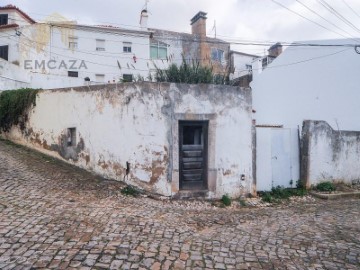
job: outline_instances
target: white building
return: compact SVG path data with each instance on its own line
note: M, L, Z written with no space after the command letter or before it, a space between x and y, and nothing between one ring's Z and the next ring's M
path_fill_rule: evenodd
M135 80L139 78L145 78L149 75L150 57L150 47L149 38L151 33L146 30L131 30L108 26L93 26L83 25L68 21L60 16L56 17L52 16L50 21L37 23L15 6L0 7L1 24L0 29L0 57L7 62L1 60L0 73L2 83L1 90L29 86L35 88L51 88L81 85L85 83L103 83Z
M257 125L257 190L266 190L278 185L290 186L300 179L299 141L304 138L300 136L303 120L319 120L327 122L333 130L318 132L317 145L312 144L312 149L319 149L321 142L322 154L318 151L316 156L311 156L311 163L312 168L305 172L308 180L307 184L313 184L324 179L336 179L347 180L348 167L358 172L360 168L359 161L348 155L359 146L350 146L355 149L349 149L350 144L342 143L350 140L347 138L339 139L349 133L337 131L342 130L360 131L360 93L359 89L360 83L360 55L355 50L360 43L350 39L330 40L300 42L306 44L316 44L320 46L290 46L265 69L255 77L251 85L253 96L254 119ZM336 144L329 146L337 148L324 151L324 145L329 145L329 141ZM310 149L303 149L303 153L308 150L311 155L314 151ZM326 135L333 139L321 138ZM336 168L336 173L328 169ZM326 158L332 159L331 163ZM334 151L339 153L332 155ZM350 141L354 141L353 137Z
M255 60L259 58L259 56L240 52L235 51L231 51L230 54L230 58L232 69L232 71L230 75L230 80L234 79L251 74L252 74L252 64Z

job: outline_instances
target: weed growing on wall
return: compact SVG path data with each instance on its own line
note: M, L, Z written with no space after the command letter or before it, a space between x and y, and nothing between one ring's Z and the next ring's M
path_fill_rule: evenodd
M25 124L27 120L27 113L32 107L36 105L36 97L39 90L33 89L19 89L17 90L12 90L4 91L0 92L0 131L7 132L15 125L20 125L20 129L22 130L25 128Z
M199 84L229 84L228 74L221 75L219 74L213 74L213 67L201 66L199 62L193 61L191 63L183 59L182 63L179 67L175 64L170 65L167 69L160 69L154 64L156 71L154 78L157 82L171 82L176 83Z

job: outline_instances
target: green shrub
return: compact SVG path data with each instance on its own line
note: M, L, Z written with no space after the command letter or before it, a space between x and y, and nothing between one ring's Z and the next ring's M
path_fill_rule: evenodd
M122 190L121 188L121 193L124 195L129 196L133 196L133 197L137 196L139 192L134 187L130 186L128 186L124 187Z
M331 192L336 190L336 188L332 182L328 181L324 182L322 182L317 184L315 188L318 191L327 192Z
M213 73L213 67L201 66L199 62L194 60L190 62L183 57L182 63L179 67L175 64L171 64L168 68L164 70L159 68L154 64L156 71L154 78L157 82L170 82L177 83L200 84L229 84L229 80L228 71L222 75Z
M307 193L306 189L298 189L288 188L284 188L280 186L278 186L274 188L269 192L263 192L259 193L259 194L264 202L273 203L277 203L281 201L282 200L286 200L293 196L303 196L307 195Z
M223 195L221 201L225 206L230 206L231 204L231 198L227 195Z
M21 89L17 90L12 90L4 91L0 92L0 131L6 132L10 130L12 126L20 124L20 128L23 130L25 127L25 123L27 120L27 112L31 107L36 105L36 97L38 90L32 89Z

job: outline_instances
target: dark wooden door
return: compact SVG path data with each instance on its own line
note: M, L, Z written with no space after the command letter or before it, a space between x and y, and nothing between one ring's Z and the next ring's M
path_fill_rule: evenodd
M180 178L180 189L185 190L200 190L207 189L207 163L208 127L208 121L179 121L179 146Z

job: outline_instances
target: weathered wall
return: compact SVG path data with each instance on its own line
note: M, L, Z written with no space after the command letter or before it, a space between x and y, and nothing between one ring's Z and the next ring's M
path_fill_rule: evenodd
M336 131L331 128L329 124L324 121L304 121L302 133L302 149L301 153L302 157L302 178L305 179L307 186L310 186L326 180L343 181L349 183L360 178L360 132L350 131Z
M253 192L251 113L251 94L249 90L233 87L206 85L187 85L148 83L130 83L40 91L35 107L29 114L29 121L25 130L21 131L15 127L6 137L19 143L29 146L106 177L125 181L149 191L169 196L176 194L179 190L179 147L178 120L209 120L209 142L208 173L209 197L219 197L226 193L236 196ZM76 128L76 146L67 146L67 128ZM130 164L130 173L126 175L126 162ZM241 174L245 174L245 181L241 180Z

